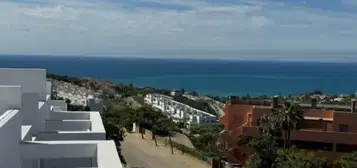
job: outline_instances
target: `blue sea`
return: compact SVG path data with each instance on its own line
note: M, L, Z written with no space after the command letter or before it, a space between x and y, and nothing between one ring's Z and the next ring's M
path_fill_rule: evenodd
M132 82L134 85L142 87L147 86L158 88L176 89L183 88L187 91L196 91L201 94L218 95L222 96L233 95L243 95L250 94L251 96L266 95L283 95L304 93L315 90L320 90L329 94L352 93L357 92L357 63L329 63L285 62L232 61L204 60L157 59L123 58L65 57L45 56L0 56L0 67L46 68L50 73L79 77L92 77L117 83L127 83Z

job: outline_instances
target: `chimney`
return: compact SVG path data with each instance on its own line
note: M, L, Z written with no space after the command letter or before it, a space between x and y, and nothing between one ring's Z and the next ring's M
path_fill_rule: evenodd
M352 99L351 102L351 111L352 113L356 112L356 99Z
M272 100L272 102L271 107L274 108L278 108L278 96L274 96Z
M312 98L311 96L311 108L316 109L317 107L317 99L314 95Z

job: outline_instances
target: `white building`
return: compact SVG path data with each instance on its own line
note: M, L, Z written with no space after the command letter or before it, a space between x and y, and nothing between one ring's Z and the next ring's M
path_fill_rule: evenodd
M197 124L215 124L219 123L219 122L216 116L212 114L191 107L185 104L176 101L171 97L159 94L147 94L144 99L146 103L151 105L155 108L158 109L172 117L173 117L174 121L183 121L185 120L188 125Z
M0 69L0 168L83 168L87 167L110 168L121 168L122 166L116 150L115 142L110 140L105 140L105 132L99 112L77 112L66 111L67 107L64 101L50 100L51 88L51 82L46 80L46 71L42 69Z
M101 114L103 111L103 100L95 97L91 95L90 94L87 98L86 102L86 106L88 106L91 110L100 112Z

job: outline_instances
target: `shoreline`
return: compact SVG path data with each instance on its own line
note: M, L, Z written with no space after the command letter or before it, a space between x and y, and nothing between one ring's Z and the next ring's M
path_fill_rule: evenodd
M264 95L270 96L277 95L289 96L289 94L296 95L311 91L315 89L319 89L328 94L355 93L356 91L357 77L351 75L357 73L356 65L338 64L334 65L330 64L314 64L298 63L254 62L229 62L223 63L219 62L160 60L125 59L117 58L113 59L81 57L77 58L67 57L65 58L53 56L49 57L21 56L12 58L8 57L0 58L0 67L26 68L39 68L46 69L51 73L80 77L92 77L102 80L108 80L116 84L129 83L130 81L137 86L143 87L150 86L155 88L166 89L170 90L183 88L188 91L194 91L198 92L202 95L225 96L234 95L244 96L248 94L254 97Z
M179 91L176 89L168 89L149 87L139 87L131 83L127 84L119 83L112 83L111 81L107 81L99 80L95 78L80 78L74 77L64 76L53 74L48 73L47 77L57 80L72 83L78 85L83 85L84 87L103 92L104 89L109 91L105 91L112 94L108 96L108 98L117 96L113 94L119 94L121 96L126 97L128 94L132 96L143 95L150 93L156 93L166 95L170 95L174 90ZM310 101L312 96L318 97L318 100L322 103L333 104L337 104L341 105L348 104L351 99L357 98L356 93L344 94L329 94L319 90L315 90L308 92L291 95L286 96L282 94L270 95L265 95L257 96L248 94L241 96L236 94L227 96L207 95L203 94L198 91L193 91L182 89L180 89L181 95L183 94L197 96L202 98L207 97L220 102L223 103L229 100L233 97L240 99L247 100L266 100L271 98L274 96L279 96L286 100L290 100L305 103L303 102ZM92 89L95 85L97 89Z

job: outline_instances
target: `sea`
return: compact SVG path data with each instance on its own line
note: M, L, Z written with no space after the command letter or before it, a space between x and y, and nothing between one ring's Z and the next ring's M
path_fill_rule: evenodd
M209 60L167 59L122 58L90 57L84 57L68 56L64 57L56 56L25 56L3 55L0 58L0 68L44 68L50 73L79 77L93 77L98 79L110 81L114 83L130 83L140 87L148 87L171 89L185 89L185 91L195 91L203 95L227 96L232 95L248 95L253 96L266 95L270 96L275 95L294 95L319 90L325 93L332 94L349 94L357 92L357 63L327 63L305 62L251 61L231 61Z

